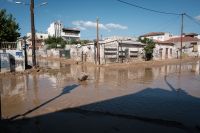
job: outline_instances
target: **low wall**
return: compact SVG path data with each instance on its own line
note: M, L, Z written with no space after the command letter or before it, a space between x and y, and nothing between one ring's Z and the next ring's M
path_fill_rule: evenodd
M5 50L7 51L0 50L0 56L1 54L0 58L1 64L0 68L1 70L0 69L1 72L14 71L24 71L25 69L24 53L23 51L19 50Z

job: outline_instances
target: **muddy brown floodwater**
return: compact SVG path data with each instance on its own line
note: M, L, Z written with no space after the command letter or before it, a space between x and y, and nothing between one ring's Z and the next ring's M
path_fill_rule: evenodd
M182 125L184 130L185 127L192 128L200 128L200 61L191 62L187 62L180 64L175 64L159 66L138 68L130 67L123 68L119 67L99 67L84 65L64 64L54 61L40 61L40 66L59 70L58 71L28 74L24 75L8 76L0 76L0 86L2 90L1 98L3 119L19 120L23 118L36 118L61 111L74 110L85 115L83 117L87 116L87 113L94 113L97 115L109 115L113 117L134 118L138 120L167 125L167 126L171 125L176 127ZM84 82L80 82L76 79L81 72L89 74L88 80Z

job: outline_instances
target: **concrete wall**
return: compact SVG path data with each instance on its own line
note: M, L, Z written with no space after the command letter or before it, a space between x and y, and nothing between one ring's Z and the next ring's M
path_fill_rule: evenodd
M0 72L10 72L10 61L9 56L10 58L9 54L5 53L0 53Z
M75 60L76 61L81 61L94 63L94 56L95 52L94 49L95 51L94 45L81 46L79 45L71 45L70 51L71 59Z
M18 50L5 50L7 51L0 50L1 56L1 72L12 71L21 71L25 70L24 54L24 51Z
M185 56L196 57L200 55L200 41L197 42L198 51L196 52L193 51L193 47L192 43L195 43L193 42L183 42L182 44L183 50L182 51ZM175 48L179 51L179 55L180 57L180 53L181 43L180 42L176 43L175 44Z
M153 59L156 60L161 60L168 59L177 58L177 51L175 47L170 45L156 44L155 49L154 47ZM166 50L168 49L168 54L166 55L167 50L166 52ZM170 50L171 48L172 52L171 54ZM161 53L162 51L162 55Z

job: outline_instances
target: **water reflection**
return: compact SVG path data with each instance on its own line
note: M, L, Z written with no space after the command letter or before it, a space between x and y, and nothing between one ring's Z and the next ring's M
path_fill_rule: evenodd
M45 73L41 73L30 75L8 77L10 76L0 77L0 86L2 90L2 97L3 105L2 103L3 113L4 117L9 117L17 115L27 111L35 107L40 105L49 99L56 96L60 94L65 86L69 86L73 84L78 84L77 77L81 72L85 72L89 74L89 79L80 86L72 93L63 97L57 99L48 105L40 109L35 113L47 112L50 110L53 111L52 107L53 108L58 108L60 109L70 107L74 107L87 104L120 96L127 95L131 93L136 93L146 88L162 88L169 91L173 90L172 86L174 87L176 92L181 92L185 91L191 95L196 97L200 97L199 83L200 79L200 65L199 61L197 62L184 64L170 65L161 66L144 68L122 68L98 67L82 65L77 65L63 64L59 62L55 62L42 60L40 63L41 66L50 68L59 69L59 71L50 71ZM184 88L184 90L179 90L176 88ZM168 76L166 81L165 75Z

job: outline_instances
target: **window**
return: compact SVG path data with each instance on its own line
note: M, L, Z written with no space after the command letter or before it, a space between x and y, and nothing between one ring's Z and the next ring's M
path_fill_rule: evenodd
M198 47L197 43L192 43L193 47L193 52L198 52Z
M172 57L172 48L170 48L170 54Z
M168 57L168 48L166 48L165 58L167 59Z

